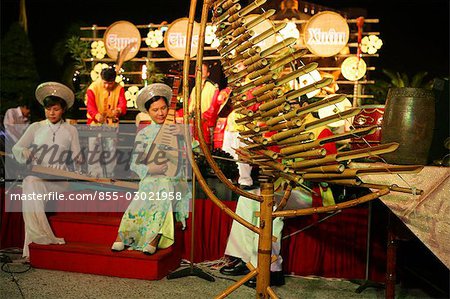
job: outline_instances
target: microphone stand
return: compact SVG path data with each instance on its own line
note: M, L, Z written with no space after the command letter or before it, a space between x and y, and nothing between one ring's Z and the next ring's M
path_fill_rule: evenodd
M195 230L195 204L196 184L195 173L193 173L193 177L192 181L193 183L192 192L193 204L192 202L191 223L191 237L190 256L189 267L181 269L168 274L166 279L173 279L190 276L196 276L211 282L214 282L215 280L213 276L205 272L194 264L194 252Z

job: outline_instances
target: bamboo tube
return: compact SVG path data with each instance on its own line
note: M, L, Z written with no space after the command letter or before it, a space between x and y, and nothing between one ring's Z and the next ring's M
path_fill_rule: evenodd
M350 186L360 186L362 182L361 181L359 178L354 178L356 179L342 179L328 180L327 183L332 184Z
M316 167L302 169L302 172L311 173L327 173L332 172L341 173L345 170L345 166L342 164L336 164L332 165L327 165Z
M321 127L327 124L332 123L338 120L346 119L357 115L358 114L359 114L362 109L360 108L352 108L334 115L333 115L308 123L306 123L304 128L306 131L311 130L315 128Z
M267 111L280 105L284 103L286 103L287 99L286 97L281 97L262 104L257 108L261 111Z
M242 136L255 136L261 133L259 132L257 132L253 130L244 130L246 131L241 131L238 133Z
M275 211L277 211L281 210L285 207L290 196L293 188L292 184L290 182L287 187L282 198L281 198L280 202L277 207Z
M286 27L287 23L282 23L280 24L274 26L274 27L267 30L258 35L240 46L236 48L236 52L240 53L257 44L261 42L271 36L275 34Z
M235 64L242 60L246 59L261 52L261 48L258 46L256 46L242 53L234 55L236 56L230 60L230 63L234 65Z
M220 38L223 36L227 36L228 34L233 33L238 30L242 28L243 24L243 20L240 19L233 22L229 25L227 26L225 25L223 29L219 31L218 29L216 32L216 36ZM233 37L235 37L239 35L244 32L246 31L244 29L241 33Z
M238 0L228 0L224 2L221 6L224 10L227 10L236 3L240 1Z
M326 150L323 148L318 148L320 149L315 149L308 151L301 152L291 155L285 157L283 157L287 159L304 158L323 157L326 155Z
M298 128L292 128L289 130L284 131L275 134L270 137L266 138L268 143L272 141L280 141L287 138L292 137L297 134L299 134L305 131L304 126L302 126Z
M278 145L284 145L295 144L301 142L310 141L315 139L315 134L311 132L306 132L293 137L277 141ZM312 142L307 143L308 144Z
M222 292L222 293L215 298L219 299L222 299L227 297L234 291L244 284L246 282L254 277L258 274L257 270L253 267L253 270L252 270L247 274L235 283Z
M295 153L304 151L321 146L327 143L334 142L347 139L351 137L360 136L373 133L377 128L376 124L375 126L372 126L355 130L351 132L347 132L327 137L311 142L298 145L291 146L285 147L280 150L280 153L284 155L290 155ZM284 141L289 141L291 140L282 140ZM314 137L310 139L315 139Z
M260 95L269 90L274 88L276 86L281 86L288 82L293 80L317 68L318 63L311 63L305 66L304 66L299 69L276 80L273 84L269 84L262 87L252 92L252 94L256 97L260 96Z
M279 154L273 151L269 150L260 150L262 151L258 151L261 153L268 157L269 157L274 160L278 158Z
M236 82L236 81L244 79L247 75L256 69L258 69L262 68L269 63L268 62L266 59L261 59L250 66L237 73L231 75L227 78L227 82L231 84L232 83Z
M272 72L273 71L293 61L298 59L306 54L307 54L308 51L305 49L302 49L298 50L293 53L289 53L280 59L277 60L269 66L269 68ZM319 65L316 63L315 63L315 64Z
M265 50L260 53L260 56L263 57L263 58L273 54L278 51L282 49L290 46L295 43L296 43L297 39L296 39L292 37L288 38L283 40L284 41L279 42Z
M270 284L270 268L271 260L272 238L272 211L274 204L274 188L273 183L261 183L261 194L263 198L263 201L260 205L260 231L258 243L258 272L256 290L258 294L265 294L266 289Z
M295 113L292 113L287 115L283 115L276 117L272 118L271 120L267 121L267 125L270 126L274 125L282 121L305 114L315 111L319 109L330 105L336 103L343 101L345 99L345 95L338 95L338 96L331 98L328 100L322 100L318 102L312 104L295 110ZM286 95L285 93L286 99L288 99L292 98L294 93L297 95L298 90L293 93L294 92L288 92ZM332 81L331 77L326 79L331 79Z
M329 155L321 159L316 159L306 160L298 162L294 162L291 167L296 169L301 168L306 168L314 166L320 166L328 163L332 163L345 161L374 156L391 152L397 149L399 145L398 143L390 143L377 146L344 152L336 153L338 154Z
M275 89L271 91L264 94L264 95L251 99L254 100L253 103L257 102L261 103L262 102L267 102L272 100L278 97L281 97L284 93L282 89L283 88L275 88Z
M280 150L280 153L283 155L289 156L297 153L306 151L310 149L319 147L319 140L315 140L311 142L298 145L290 146L285 147ZM313 139L315 138L310 138Z
M392 191L406 193L416 195L422 195L424 191L420 189L414 189L414 190L411 188L400 187L396 185L388 185L376 184L362 183L358 186L363 187L364 187L372 189L383 189L387 188Z
M281 113L285 113L285 112L290 110L290 105L287 103L285 103L268 111L262 112L260 112L260 116L263 118L269 117L277 115ZM270 130L272 130L271 128Z
M241 9L241 5L237 3L235 4L227 10L225 11L219 16L215 18L213 18L213 22L218 24L226 20L227 18Z
M276 74L269 74L264 76L254 81L254 83L256 86L260 86L261 85L266 84L274 80L278 79L278 75Z
M259 132L261 129L260 127L252 123L248 123L250 124L246 124L246 127L255 132Z
M225 54L230 52L238 46L249 39L255 35L255 33L253 30L250 30L246 31L242 34L240 36L236 37L234 41L229 44L220 51L221 53L221 55L226 55Z
M297 186L300 186L304 181L302 176L292 173L286 173L280 172L279 175L284 178L295 183L296 183Z
M234 15L230 17L229 21L231 22L235 20L245 16L251 12L253 10L265 3L268 0L255 0L254 2L248 5Z
M249 74L248 77L251 80L253 80L259 77L261 77L267 75L269 72L270 71L269 66L267 66L263 68L254 72Z
M232 31L232 36L237 36L239 35L246 30L248 30L254 27L265 20L270 18L276 11L274 9L270 9L262 14L253 19L253 20L246 22L243 19L243 23L242 27L239 28L233 32Z
M269 126L268 129L270 131L279 131L283 129L290 129L297 128L302 126L303 122L301 119L294 119L289 121L273 126Z
M235 111L237 112L236 113L244 115L248 117L252 117L254 114L255 113L251 110L245 109L247 108L243 108Z
M291 120L289 119L300 116L300 109L296 109L292 111L291 111L286 114L279 116L273 118L265 122L269 126L273 126L281 122Z
M375 199L385 195L389 193L389 189L383 189L376 192L373 192L369 194L356 199L337 204L333 206L321 207L310 208L295 210L287 211L283 211L273 212L272 215L273 218L278 217L285 217L287 218L299 216L304 216L313 214L324 213L330 212L338 210L352 207Z
M266 286L268 287L266 289L267 293L271 299L279 299L279 298L274 291L270 286Z

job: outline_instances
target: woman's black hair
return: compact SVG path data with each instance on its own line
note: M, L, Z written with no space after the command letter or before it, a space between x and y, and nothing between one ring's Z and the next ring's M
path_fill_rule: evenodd
M169 106L168 98L167 100L165 97L161 96L155 96L146 101L144 105L146 110L147 111L148 111L152 103L153 103L161 99L163 99L166 103L167 106Z
M61 98L56 96L54 96L50 95L52 96L48 96L43 100L43 104L44 108L48 108L55 105L59 104L64 111L66 111L67 107L67 102Z

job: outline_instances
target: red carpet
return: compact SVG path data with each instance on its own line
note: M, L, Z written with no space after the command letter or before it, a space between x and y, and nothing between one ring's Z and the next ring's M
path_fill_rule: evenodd
M154 255L148 256L138 251L127 250L120 252L112 252L110 248L116 237L121 215L100 216L94 213L60 213L48 218L56 236L65 238L66 244L62 245L38 245L34 243L30 245L30 257L32 266L38 268L112 276L128 278L155 280L160 279L180 266L183 243L181 225L176 224L175 235L175 244L167 249L158 250Z

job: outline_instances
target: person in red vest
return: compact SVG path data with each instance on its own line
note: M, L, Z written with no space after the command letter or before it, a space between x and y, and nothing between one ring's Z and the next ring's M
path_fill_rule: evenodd
M119 117L125 115L127 111L126 99L125 97L124 88L115 81L117 73L114 68L110 67L102 70L99 78L92 83L88 88L86 93L87 111L87 124L93 126L103 126L112 128L118 127ZM90 175L100 177L112 177L116 163L115 155L117 143L117 138L105 138L89 137L89 151L92 156L89 158L88 169ZM109 158L108 162L102 163L100 157L102 152L107 152Z
M211 136L215 125L211 117L207 120L204 119L204 113L209 110L213 101L219 95L219 90L218 85L208 79L210 73L208 64L202 63L202 74L201 97L201 106L200 104L202 119L202 129L205 140L208 145L211 145L212 140ZM194 110L196 103L196 87L194 87L191 92L189 100L188 111L189 115L193 116ZM197 139L195 132L194 134L194 138Z

